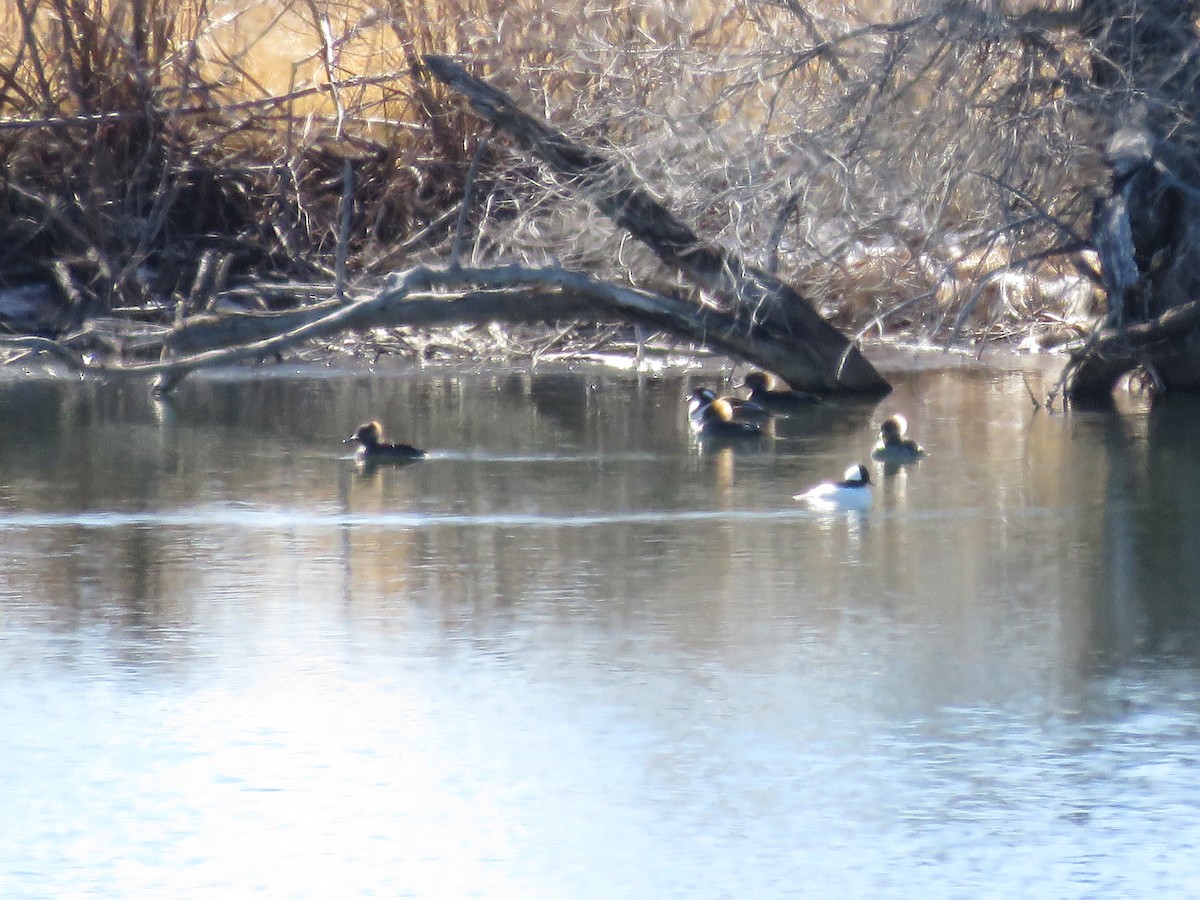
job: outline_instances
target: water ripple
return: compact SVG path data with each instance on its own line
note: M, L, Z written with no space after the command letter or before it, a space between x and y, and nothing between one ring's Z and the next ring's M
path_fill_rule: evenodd
M216 526L240 527L252 530L303 527L323 528L368 527L423 528L437 526L575 527L670 522L846 520L921 520L962 518L976 521L998 515L992 511L961 508L918 512L890 513L886 511L860 512L824 512L795 507L772 510L752 509L639 510L568 513L512 512L458 513L414 512L378 513L322 513L311 508L259 508L228 506L212 506L183 510L155 511L90 511L63 513L45 512L12 513L0 515L0 531L72 527L99 529L138 527L183 527ZM1023 516L1045 516L1062 512L1052 508L1028 508L1021 511Z

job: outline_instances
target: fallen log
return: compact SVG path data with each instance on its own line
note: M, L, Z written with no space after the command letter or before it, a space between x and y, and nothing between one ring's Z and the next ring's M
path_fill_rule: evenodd
M1107 403L1118 380L1129 371L1141 366L1153 369L1169 364L1172 354L1184 350L1182 342L1194 335L1200 324L1200 301L1192 301L1169 309L1152 321L1102 330L1084 346L1071 353L1061 379L1066 398L1075 403L1086 405Z
M575 320L645 324L706 345L775 372L786 370L792 346L747 333L735 318L720 311L678 299L609 283L557 267L535 268L511 265L494 268L418 267L390 276L385 287L373 296L346 304L330 304L273 315L204 316L185 321L162 340L162 357L158 361L111 363L94 361L55 342L39 338L0 338L0 346L47 353L74 372L109 377L154 377L157 393L168 393L189 373L204 368L271 356L306 341L327 338L343 331L402 326L432 328L460 324L525 324Z
M818 314L804 297L778 278L751 265L729 250L702 242L698 235L639 185L632 172L615 161L572 140L546 122L521 111L509 96L468 73L462 66L443 56L424 56L425 70L469 100L477 113L579 187L596 207L649 247L661 260L722 303L724 313L735 323L745 342L763 342L771 347L772 369L795 387L821 393L886 393L891 387L852 342Z

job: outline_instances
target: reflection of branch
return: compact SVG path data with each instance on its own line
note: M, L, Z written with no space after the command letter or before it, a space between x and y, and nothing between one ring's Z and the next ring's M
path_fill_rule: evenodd
M833 48L832 43L821 34L814 18L797 0L781 0L792 14L798 18L814 45L809 51L797 55L789 69L782 74L787 75L792 70L801 66L810 58L817 56L825 58L836 76L843 81L849 81L850 75Z

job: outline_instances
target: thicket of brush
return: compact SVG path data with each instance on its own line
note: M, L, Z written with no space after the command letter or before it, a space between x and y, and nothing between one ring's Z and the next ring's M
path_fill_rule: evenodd
M1073 267L1103 171L1088 131L1084 48L1077 38L1019 26L983 5L898 2L895 7L755 0L718 4L668 2L545 4L539 0L270 1L250 9L203 0L1 0L0 25L10 37L0 52L0 289L48 284L55 314L34 327L58 336L102 315L166 323L235 298L292 304L298 293L260 291L267 282L311 282L314 296L363 285L393 269L447 258L470 163L485 130L462 102L420 75L424 53L453 54L581 140L612 150L697 231L784 275L843 325L859 329L874 324L924 335L1012 333L1090 313L1094 289ZM555 259L610 278L668 291L687 289L530 159L498 138L487 144L465 236L473 262Z

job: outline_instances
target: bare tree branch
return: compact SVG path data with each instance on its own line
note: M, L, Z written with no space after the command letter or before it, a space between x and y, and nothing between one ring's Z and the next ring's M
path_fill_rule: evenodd
M163 341L164 350L185 351L188 355L163 358L155 362L93 363L55 342L40 338L12 338L0 340L0 345L48 353L74 371L104 377L157 377L159 391L169 391L186 375L199 369L271 356L306 341L326 339L342 331L401 326L429 328L454 324L500 322L511 324L576 320L640 323L715 348L774 371L785 370L795 351L791 341L775 341L760 334L748 335L737 318L686 301L612 284L557 267L535 269L513 265L487 269L419 267L391 276L386 287L374 296L346 305L328 304L275 316L195 317L170 333Z
M433 75L467 97L480 115L536 154L559 174L575 181L595 206L652 249L657 256L703 288L723 299L745 331L794 337L796 358L775 370L795 386L825 392L886 392L890 387L858 350L788 285L769 273L750 265L730 250L703 243L696 233L651 196L630 171L615 161L573 141L547 123L521 112L507 95L468 73L463 67L443 56L427 56L423 62Z

